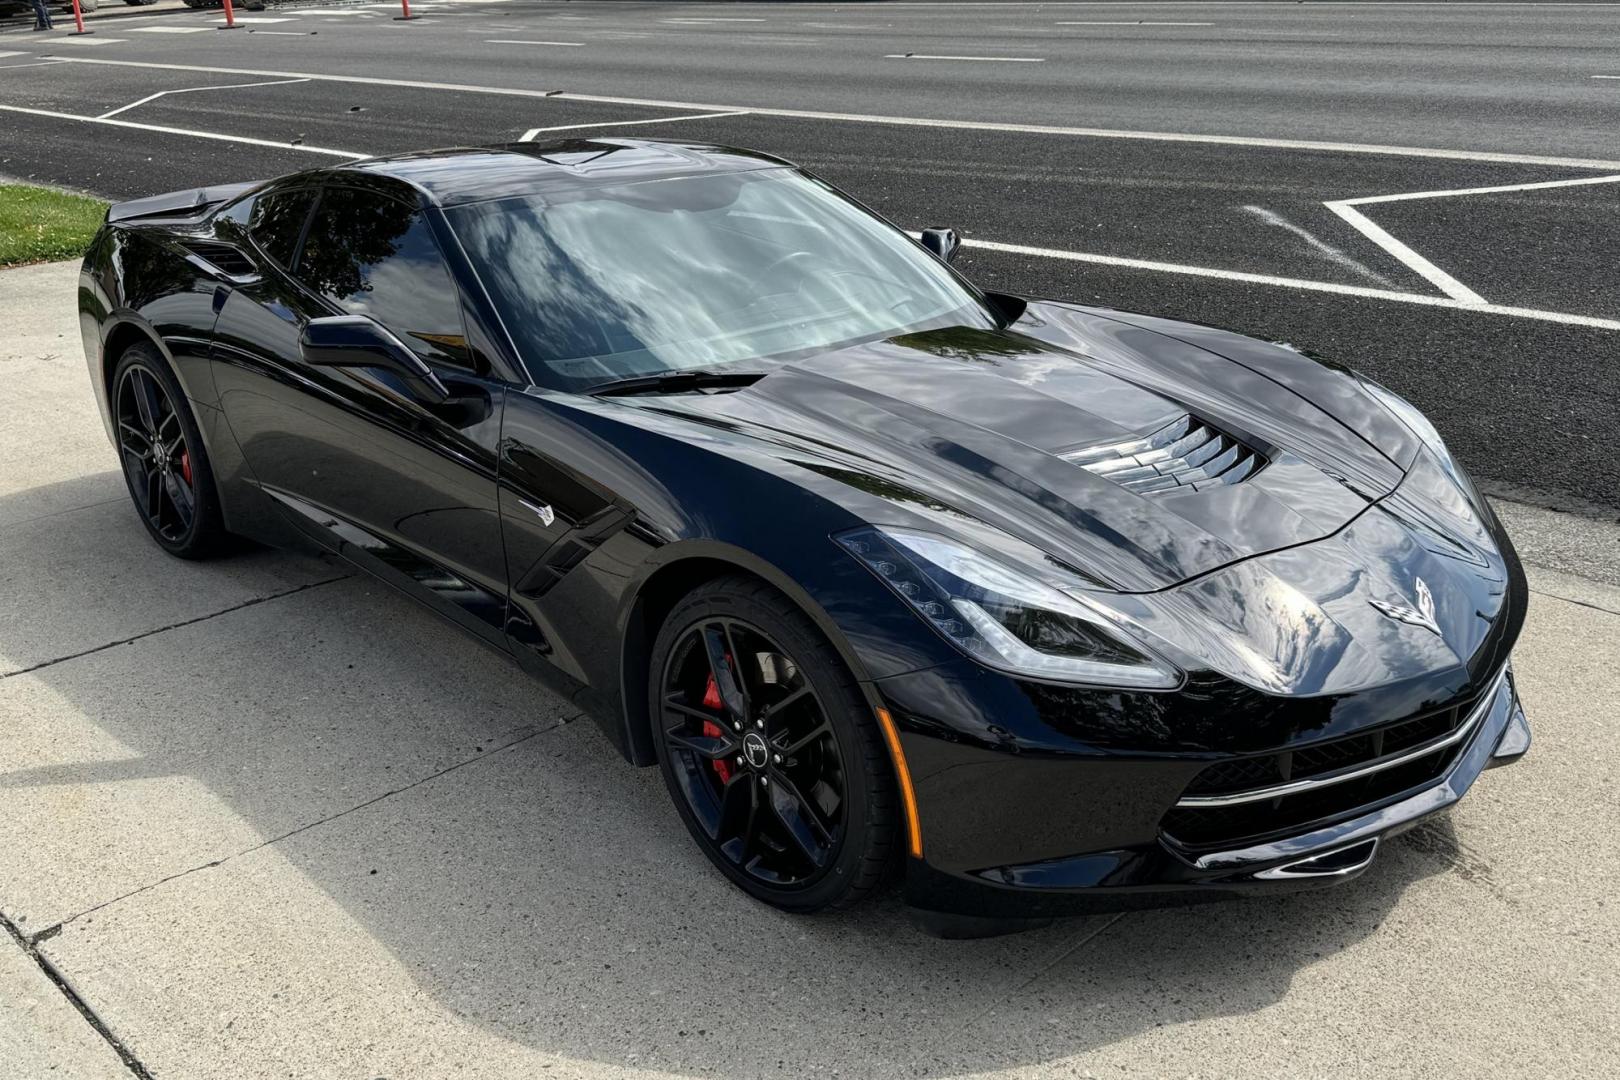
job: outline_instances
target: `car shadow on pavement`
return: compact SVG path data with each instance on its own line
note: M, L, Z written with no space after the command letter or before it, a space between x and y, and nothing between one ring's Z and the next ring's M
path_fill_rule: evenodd
M319 984L323 956L354 952L337 934L362 934L446 1014L504 1043L582 1062L737 1077L838 1069L847 1075L952 1075L1063 1058L1167 1026L1260 1010L1284 1000L1300 971L1375 934L1409 885L1448 866L1449 822L1426 826L1422 845L1396 841L1361 879L1331 890L1064 922L1035 932L979 941L939 941L913 930L893 895L842 914L790 917L748 900L707 865L678 822L656 771L627 766L591 723L496 655L381 586L356 578L250 605L22 675L58 712L18 745L46 747L0 774L0 795L36 836L31 873L87 878L67 912L129 896L96 913L97 930L165 889L223 889L236 866L273 852L342 917L308 918L309 954L260 957L258 963L288 965L277 985ZM29 801L30 789L112 790L157 779L166 783L144 798L95 803L105 864L132 864L134 877L74 863L75 851L49 839L62 800ZM99 519L101 564L62 572L130 572L130 546L148 543L132 513ZM197 919L279 919L268 893L262 906L239 898ZM187 959L193 984L237 970L205 955ZM194 984L165 1007L208 1002L214 987ZM166 925L180 951L201 948L190 927ZM181 588L194 567L175 561L162 570ZM182 819L205 827L166 831L153 824ZM129 895L168 875L181 875L147 894ZM94 1005L98 984L86 980L79 989ZM144 800L189 800L164 809Z

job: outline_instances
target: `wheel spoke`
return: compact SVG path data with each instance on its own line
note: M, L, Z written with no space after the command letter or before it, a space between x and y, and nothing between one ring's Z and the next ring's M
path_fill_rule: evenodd
M684 725L666 730L666 743L670 748L689 751L709 760L718 760L736 754L738 745L735 740L725 736L694 735L684 730Z
M155 383L149 375L139 368L133 368L130 375L131 386L137 411L142 422L148 430L154 433L157 429L161 406Z
M814 742L831 732L831 725L823 718L807 731L792 738L793 740L782 745L780 751L785 756L791 756L799 753Z
M734 862L742 863L756 846L755 839L758 815L758 802L755 782L749 774L741 773L729 780L723 792L717 824L717 838L728 857Z
M160 525L162 476L157 469L148 469L145 476L146 486L145 499L147 516L154 525Z
M818 867L826 860L827 846L833 837L813 809L790 781L777 774L768 788L770 808L794 844L811 863Z
M812 689L806 684L791 692L783 698L762 710L760 718L766 722L767 731L771 729L772 721L794 705L808 697L812 696Z
M724 713L700 707L693 706L680 699L685 695L681 692L666 696L665 703L665 709L670 712L701 721L707 721L723 725L727 719Z
M125 420L119 419L119 426L126 442L126 449L138 452L143 459L151 454L151 442L145 431ZM139 440L139 446L129 445L128 440Z
M194 514L194 502L192 493L179 476L172 471L163 475L164 487L170 503L175 512L182 530L189 528Z
M728 651L730 644L729 630L722 624L711 624L703 628L702 635L710 666L722 702L727 712L736 723L747 724L749 719L749 705L747 696L736 674L736 653Z
M176 448L183 443L183 435L179 430L179 423L177 411L171 408L167 415L161 420L157 427L157 433L161 438L171 426L177 428L174 437Z

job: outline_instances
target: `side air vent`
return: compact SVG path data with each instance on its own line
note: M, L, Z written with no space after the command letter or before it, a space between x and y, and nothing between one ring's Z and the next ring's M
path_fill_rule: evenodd
M1060 455L1066 460L1129 489L1143 493L1159 493L1187 489L1198 490L1237 483L1257 473L1267 462L1261 455L1225 433L1187 414L1143 437L1126 442L1090 447Z
M222 273L231 277L249 277L257 274L257 269L249 258L237 249L227 244L205 241L184 240L181 244L186 250Z

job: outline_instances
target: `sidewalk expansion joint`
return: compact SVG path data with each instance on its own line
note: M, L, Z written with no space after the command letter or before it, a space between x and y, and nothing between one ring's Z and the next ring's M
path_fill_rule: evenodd
M207 870L268 847L312 829L328 824L465 767L491 757L549 732L560 730L585 714L577 713L566 717L549 726L528 731L488 750L456 762L401 786L319 819L303 824L243 849L166 876L75 913L35 936L35 942L57 934L67 926L88 915L176 880Z
M1531 588L1530 592L1534 595L1542 596L1611 615L1620 615L1620 611L1596 603L1567 596L1541 588ZM1558 572L1567 574L1567 570Z
M0 914L0 925L85 1020L117 1055L128 1070L140 1080L154 1080L153 1075L126 1045L116 1036L90 1005L78 992L60 969L38 950L37 943L52 936L61 929L61 923L28 939L10 919Z
M75 653L37 663L21 669L0 673L0 680L26 674L69 661L135 642L154 635L206 621L259 604L297 594L308 590L348 579L350 575L342 574L251 599L231 607L142 632L127 638L101 645Z

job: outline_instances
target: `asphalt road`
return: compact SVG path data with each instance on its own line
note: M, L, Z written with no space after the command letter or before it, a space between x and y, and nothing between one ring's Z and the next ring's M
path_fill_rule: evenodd
M1542 505L1620 516L1620 269L1620 77L1620 6L1513 4L945 3L727 4L426 0L407 24L390 4L263 11L234 33L214 32L220 12L175 11L100 19L90 38L0 30L0 174L80 187L116 198L338 163L350 156L522 137L647 136L733 143L769 150L811 167L907 227L953 224L970 239L961 265L983 285L1210 322L1282 341L1362 369L1426 408L1486 489Z

